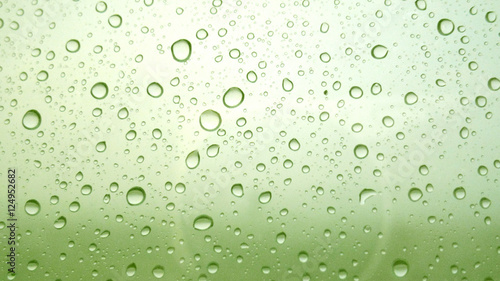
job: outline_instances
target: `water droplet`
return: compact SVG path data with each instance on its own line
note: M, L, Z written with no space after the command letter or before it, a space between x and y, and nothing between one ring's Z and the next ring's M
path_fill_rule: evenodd
M349 94L352 98L357 99L361 98L363 96L363 92L361 88L357 86L354 86L350 89Z
M320 121L322 121L323 122L328 120L330 116L328 112L324 111L326 112L322 112L319 117Z
M118 118L124 120L122 119L126 119L129 115L129 112L127 108L125 107L124 107L120 109L117 114Z
M411 105L415 104L418 100L418 96L413 92L409 92L405 95L404 100L407 105Z
M377 95L381 93L382 89L382 88L381 84L377 83L373 83L375 84L372 84L371 88L371 92L373 95Z
M488 174L488 170L486 166L479 166L478 171L479 175L484 176Z
M27 111L24 115L22 119L22 124L24 128L29 130L33 130L37 129L40 126L41 122L41 117L40 113L36 110L32 109L32 110Z
M415 4L418 9L424 11L422 10L426 10L427 6L427 4L425 0L416 0Z
M480 206L484 209L485 209L489 208L491 204L491 200L485 197L484 197L480 199Z
M388 48L382 45L377 45L372 48L371 53L372 57L376 59L383 59L387 56L388 52Z
M305 263L307 262L309 257L308 255L305 251L301 251L298 256L299 260L301 263Z
M326 52L325 52L321 54L320 55L320 60L324 63L328 63L331 59L330 55Z
M173 57L176 61L181 62L185 62L190 58L192 50L191 44L188 40L184 39L181 39L173 43L171 48Z
M154 130L153 128L152 134L153 138L158 139L160 139L162 136L162 131L160 129L156 128Z
M359 194L359 201L361 205L364 205L368 199L376 195L376 191L372 189L363 189Z
M460 131L459 133L461 138L466 139L467 139L469 135L469 131L467 127L463 127Z
M129 130L126 135L126 139L129 141L131 141L135 139L137 135L136 131L134 130Z
M421 165L419 168L419 173L424 176L426 176L429 172L429 170L427 166L425 165Z
M74 200L71 204L70 202L69 209L72 212L76 212L80 209L80 205L79 202L75 201Z
M119 28L121 26L122 22L122 17L120 15L116 14L113 15L112 15L108 18L108 22L111 27L115 28Z
M454 191L453 193L455 198L459 200L461 200L465 198L466 196L466 190L462 187L457 187Z
M213 220L210 216L206 215L201 215L197 217L196 217L193 224L194 229L203 231L208 229L212 227L213 225Z
M320 31L323 33L327 33L329 29L329 24L325 22L323 22L320 27Z
M448 36L449 35L453 32L455 27L453 22L451 20L444 18L446 19L442 19L438 22L437 27L439 33L444 36Z
M57 229L61 229L66 225L66 221L67 222L65 217L63 216L59 217L54 223L54 227Z
M41 71L37 74L37 80L40 81L45 81L47 80L49 76L47 72L43 70Z
M394 124L394 119L390 116L387 116L383 117L382 121L384 126L388 127L389 128L393 126Z
M159 265L158 265L153 268L152 273L154 277L159 279L163 277L165 272L164 267Z
M498 78L494 77L492 78L490 78L488 82L488 86L491 91L498 91L500 88L500 80Z
M82 186L81 190L81 194L84 195L90 195L92 192L92 186L88 184L87 184L83 186Z
M220 146L217 144L211 144L207 149L207 156L211 158L215 157L219 154Z
M497 17L496 13L494 11L490 11L486 13L485 18L488 23L494 23L496 21Z
M27 269L31 271L32 271L36 270L39 264L38 263L36 260L32 260L28 262Z
M481 108L486 106L487 102L487 98L483 96L479 96L475 98L475 103L478 107L482 107Z
M283 232L279 233L278 233L276 237L276 240L278 244L282 244L285 243L287 235L286 237L286 234Z
M66 46L66 50L71 53L75 53L79 51L80 47L80 45L79 41L75 39L70 39L72 40L67 41Z
M145 200L146 196L144 189L138 186L132 187L134 188L129 189L126 195L126 199L129 205L134 206L135 206L142 204Z
M244 94L242 90L240 88L236 87L230 87L225 93L223 97L223 102L226 107L230 108L234 108L238 106L243 102L244 98Z
M150 235L151 229L149 226L145 226L145 228L144 226L142 230L141 228L141 235L143 236L147 236L149 233Z
M200 116L199 121L200 125L204 130L209 131L213 131L218 129L221 124L222 120L220 115L218 112L209 109L209 110L204 111Z
M369 153L369 151L366 145L362 144L358 144L354 149L354 154L358 159L362 159L366 158Z
M194 169L199 166L200 160L200 155L198 150L194 150L188 154L185 160L186 166L190 169Z
M256 82L258 77L257 78L257 74L253 71L249 71L247 74L247 79L250 83L254 83Z
M244 194L244 190L242 185L238 183L236 184L234 184L231 188L231 192L234 196L238 197L242 197Z
M32 200L28 200L25 204L25 212L29 215L33 216L39 213L41 209L39 202L37 200L31 199Z
M284 78L282 82L282 86L283 90L287 92L291 92L293 90L294 86L293 82L289 79L288 78Z
M408 193L409 199L414 202L420 200L423 195L422 191L418 188L411 188Z
M106 142L104 141L100 141L102 142L97 143L95 148L97 152L101 152L100 153L104 152L107 148Z
M241 54L239 50L237 49L232 49L231 51L230 49L229 56L233 59L239 58Z
M354 124L353 124L351 128L353 132L358 133L362 131L363 129L363 125L360 123L356 123Z
M217 263L213 262L209 264L207 270L210 274L214 274L218 271L219 267L219 265Z
M130 277L134 276L136 273L137 267L135 263L133 263L128 266L127 265L126 271L126 275Z
M263 192L260 194L258 199L260 203L265 204L269 203L272 197L272 195L270 191L265 191L267 192Z
M96 11L100 13L104 13L107 9L107 4L103 1L99 1L96 5L95 7Z
M185 192L186 188L185 184L183 183L177 183L174 188L177 193L181 194Z
M393 273L398 277L404 277L408 272L409 271L409 267L406 261L400 260L396 260L393 264L392 270L393 268Z
M202 40L206 39L208 36L208 32L204 29L199 29L196 33L196 35L197 39Z
M109 90L107 84L103 82L98 82L92 86L91 91L90 91L92 96L96 99L104 99L107 95Z
M162 96L163 92L164 92L163 88L160 84L156 82L153 82L148 85L147 90L148 95L154 98L158 98L158 97Z

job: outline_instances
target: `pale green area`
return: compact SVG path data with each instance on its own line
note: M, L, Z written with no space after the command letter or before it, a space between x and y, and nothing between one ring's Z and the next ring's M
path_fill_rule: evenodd
M499 280L500 272L500 145L499 1L480 1L378 1L158 1L12 1L0 0L0 177L6 185L6 167L18 168L18 273L14 280L285 280ZM1 253L7 253L6 216L0 217ZM0 264L1 274L8 277L5 263ZM4 215L6 199L0 205Z

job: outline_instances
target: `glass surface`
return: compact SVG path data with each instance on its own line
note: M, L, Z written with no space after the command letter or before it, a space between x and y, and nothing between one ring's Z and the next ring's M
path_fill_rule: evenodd
M0 230L3 280L267 280L500 280L500 153L500 1L363 0L299 1L176 1L170 0L96 1L0 0L0 175L2 183ZM8 206L9 167L16 170L15 274L9 273L10 236Z

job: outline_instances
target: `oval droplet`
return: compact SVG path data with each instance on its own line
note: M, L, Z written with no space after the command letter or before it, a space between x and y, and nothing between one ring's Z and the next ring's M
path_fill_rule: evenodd
M172 44L171 50L174 59L179 62L185 62L190 58L192 50L191 44L188 40L184 39L180 39Z
M163 277L165 272L164 267L159 265L158 265L153 268L152 273L154 277L159 279Z
M190 169L194 169L199 166L200 160L200 155L198 150L194 150L188 154L185 160L186 166Z
M104 152L107 148L106 142L104 141L100 141L102 142L97 143L95 148L97 152L101 152L100 153Z
M488 174L488 168L485 166L482 165L478 167L478 173L479 175L484 176Z
M219 113L213 110L210 109L205 111L200 115L199 121L200 125L204 130L209 131L213 131L217 130L220 126L222 121Z
M61 229L65 226L67 222L65 217L63 216L59 217L54 223L54 227L57 229Z
M282 82L282 86L283 90L287 92L291 92L293 90L294 86L293 82L289 79L288 78L284 78Z
M450 35L454 30L454 24L451 20L444 18L446 19L442 19L438 22L437 27L438 31L441 35L446 36Z
M376 195L376 191L372 189L363 189L359 194L359 201L361 205L364 205L368 199Z
M219 154L220 146L217 144L211 144L207 149L207 156L211 158L215 157Z
M423 195L422 191L418 188L411 188L408 193L409 199L414 202L420 200Z
M126 195L126 199L129 205L134 206L135 206L142 204L145 200L146 196L144 189L138 186L132 187L134 188L129 189Z
M418 100L418 96L413 92L409 92L405 95L404 100L407 105L411 105L415 104Z
M288 145L291 150L294 151L298 151L300 149L300 145L299 141L295 138L294 138L290 140Z
M36 110L32 109L33 110L28 110L24 115L22 119L22 124L24 128L30 130L34 130L38 128L41 124L41 117L40 113Z
M119 28L121 26L122 22L122 17L120 15L116 14L113 15L112 15L108 18L108 22L111 27L115 28Z
M489 79L488 84L488 88L492 91L498 91L500 88L500 80L498 78L494 77L493 77Z
M382 45L377 45L372 48L371 53L372 57L376 59L383 59L387 56L388 52L388 48Z
M153 82L148 85L147 90L148 95L154 98L158 98L158 97L162 96L163 92L164 92L163 88L160 84L156 82Z
M253 71L249 71L247 74L247 79L250 83L254 83L256 82L258 77L257 78L257 74Z
M357 86L353 86L349 91L349 94L352 98L357 99L361 98L363 96L363 92L361 88Z
M225 93L223 97L223 102L226 107L230 108L234 108L238 106L243 102L244 98L244 94L242 90L240 88L236 87L230 87Z
M39 213L41 209L39 202L37 200L31 199L32 200L28 200L25 204L25 212L29 215L33 216Z
M327 63L331 60L331 56L326 52L325 52L321 54L320 55L320 59L323 63Z
M393 126L394 124L394 119L390 116L386 116L384 117L383 117L382 121L384 126L389 128Z
M196 217L193 223L193 225L194 229L202 231L206 230L212 227L213 225L213 220L210 216L206 215L201 215L197 217Z
M236 184L234 184L231 188L231 192L234 196L238 197L242 197L244 194L244 190L242 185L238 183Z
M272 193L269 191L265 191L267 192L263 192L260 194L258 199L260 203L265 204L269 203L272 197Z
M457 200L461 200L465 198L466 196L466 190L462 187L458 187L454 190L453 194L454 196Z
M92 86L91 91L90 91L92 96L96 99L104 99L107 95L109 90L107 84L103 82L98 82Z
M409 267L406 261L401 260L397 260L393 263L392 270L393 268L393 273L398 277L403 277L408 273L409 269Z
M80 45L79 41L75 39L70 39L72 40L67 41L66 46L66 50L71 53L75 53L79 51L80 47Z
M278 233L276 237L276 240L278 244L282 244L285 243L287 235L286 237L286 234L283 232L279 233Z
M354 154L358 159L362 159L366 158L369 153L369 151L366 145L362 144L358 144L354 149Z
M463 139L467 139L469 136L469 129L467 127L463 127L460 131L459 133L461 138Z

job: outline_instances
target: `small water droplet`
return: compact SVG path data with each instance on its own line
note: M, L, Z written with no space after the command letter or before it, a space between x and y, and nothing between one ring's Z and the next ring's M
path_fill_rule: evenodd
M291 92L293 90L294 86L293 82L289 79L288 78L284 78L282 82L282 86L283 90L287 92Z
M199 166L200 160L200 155L198 150L194 150L188 154L185 160L186 166L190 169L194 169Z

